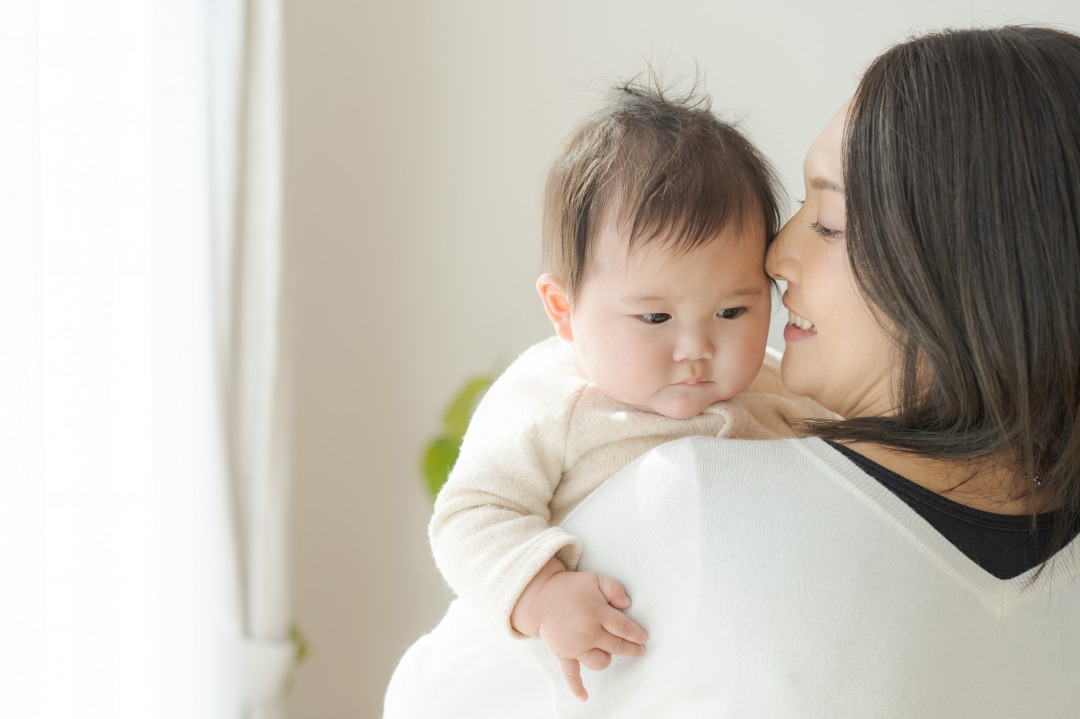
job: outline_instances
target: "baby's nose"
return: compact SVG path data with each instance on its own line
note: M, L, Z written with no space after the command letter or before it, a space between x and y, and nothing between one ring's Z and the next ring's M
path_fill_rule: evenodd
M711 360L715 354L715 347L705 332L687 332L681 336L675 348L674 357L675 361L688 361Z

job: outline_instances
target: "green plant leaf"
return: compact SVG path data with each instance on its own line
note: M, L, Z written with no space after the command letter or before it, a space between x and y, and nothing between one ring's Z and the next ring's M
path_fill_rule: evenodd
M294 665L298 665L304 662L307 658L310 651L310 647L298 624L294 622L290 625L289 634L293 645L294 651L293 657Z
M442 436L434 440L428 447L423 460L423 471L431 496L434 498L445 483L452 468L457 459L459 452L460 439Z
M484 375L470 379L452 402L445 414L443 420L444 428L448 437L460 441L464 435L476 405L493 381L493 377Z

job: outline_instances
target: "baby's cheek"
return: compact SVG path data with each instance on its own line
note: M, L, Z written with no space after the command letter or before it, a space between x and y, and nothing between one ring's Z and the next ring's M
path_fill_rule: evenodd
M638 405L647 397L646 388L633 370L634 358L626 357L620 367L610 367L604 381L596 383L598 388L606 395L616 400L627 404Z
M746 343L737 354L735 366L730 368L732 381L735 385L732 392L733 396L747 389L760 372L764 358L764 345L760 343Z

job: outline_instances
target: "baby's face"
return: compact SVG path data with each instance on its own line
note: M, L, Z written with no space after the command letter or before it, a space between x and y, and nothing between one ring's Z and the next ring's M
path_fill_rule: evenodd
M611 227L599 233L588 271L572 307L571 326L577 352L588 377L608 396L638 408L679 419L693 417L715 402L734 397L754 380L763 362L771 314L770 285L763 268L765 250L764 232L740 233L728 230L712 241L685 254L670 250L661 240L639 245L628 257L626 236Z

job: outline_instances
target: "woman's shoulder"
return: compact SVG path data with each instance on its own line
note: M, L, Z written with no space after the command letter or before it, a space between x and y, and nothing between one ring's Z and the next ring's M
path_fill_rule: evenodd
M660 515L677 516L686 512L688 507L709 507L722 511L729 507L739 507L738 511L747 512L751 507L769 505L774 509L798 496L827 496L838 491L850 493L850 485L869 486L873 481L822 440L815 438L752 440L691 436L669 442L651 450L599 487L567 517L564 523L588 525L594 515L627 516L638 522L648 513L661 522Z
M763 440L716 437L690 436L664 444L640 460L650 472L666 468L667 473L709 481L721 478L736 478L747 475L774 472L830 473L845 463L832 461L836 452L822 440L812 437Z

